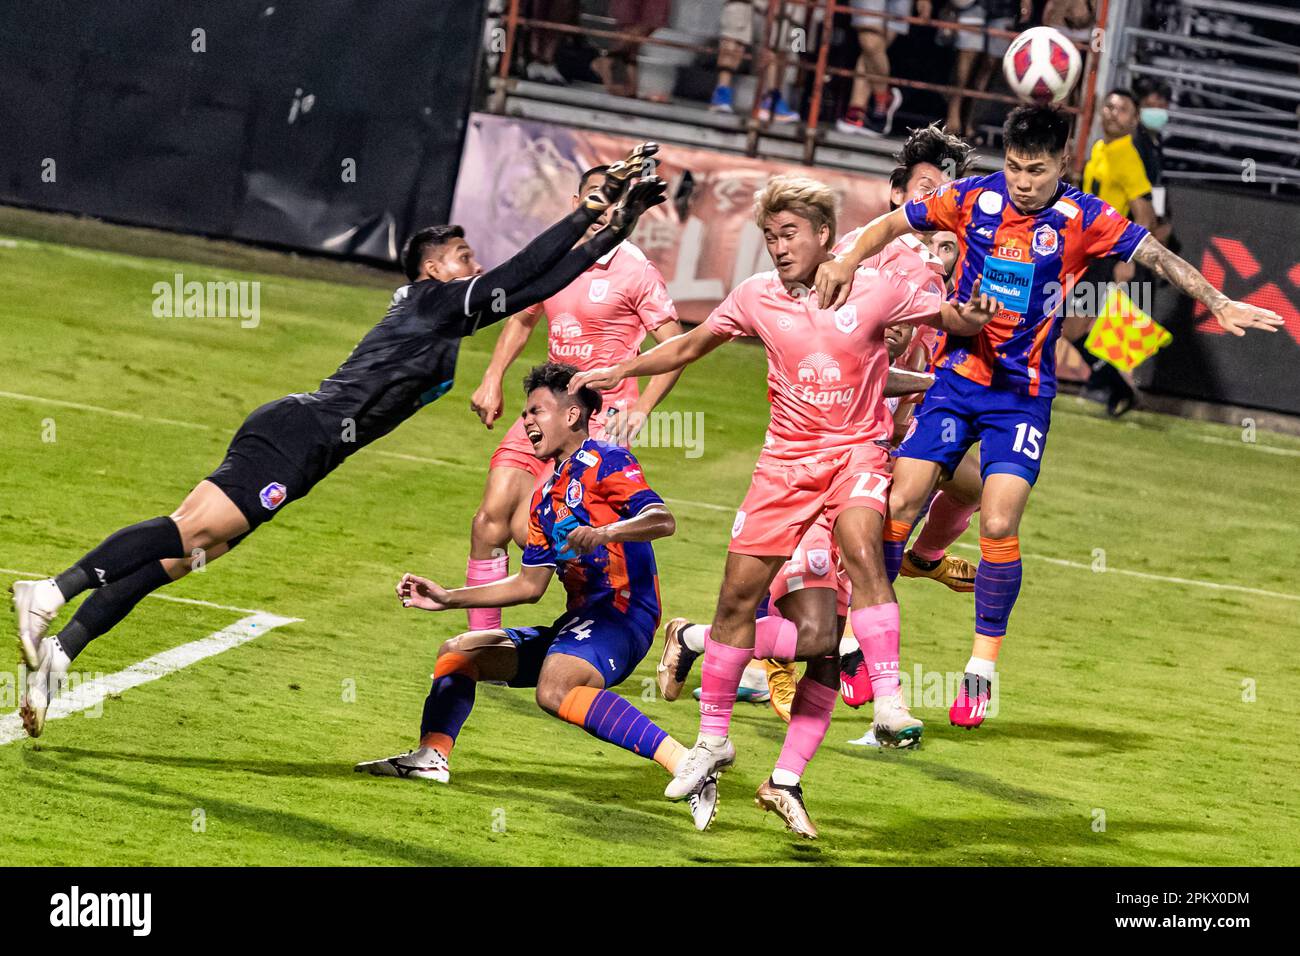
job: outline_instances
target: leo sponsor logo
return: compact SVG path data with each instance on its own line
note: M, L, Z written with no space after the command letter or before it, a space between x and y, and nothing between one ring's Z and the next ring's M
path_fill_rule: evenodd
M796 396L819 407L827 407L850 404L856 393L856 387L838 387L842 377L841 367L835 359L822 351L805 356L797 367L797 383L794 389Z
M287 497L286 487L280 482L272 482L259 491L259 499L265 509L272 511L279 507Z
M1023 260L1024 256L1023 251L1012 244L1011 246L999 246L996 253L998 257L1014 260Z

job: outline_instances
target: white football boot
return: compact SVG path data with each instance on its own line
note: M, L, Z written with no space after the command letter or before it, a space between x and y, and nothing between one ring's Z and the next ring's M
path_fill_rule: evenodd
M680 800L703 786L707 778L732 765L736 756L735 748L728 737L722 739L721 743L711 747L701 737L687 753L674 776L665 789L664 796L671 800Z
M56 637L41 642L37 669L27 672L26 689L20 707L20 714L25 731L32 738L40 737L45 725L48 708L62 686L71 662Z
M52 578L38 581L16 581L10 587L17 624L19 641L24 661L32 671L40 667L39 648L49 625L65 602L64 598Z
M439 750L431 748L420 748L400 755L357 764L353 771L368 773L372 775L421 780L449 784L449 767L447 759Z
M924 726L922 721L912 716L902 698L901 692L890 695L876 697L874 703L874 718L872 730L880 747L890 749L915 748L920 746Z
M688 807L691 813L695 828L700 831L707 830L716 816L718 803L717 782L717 775L712 775L707 777L697 790L691 792L687 798Z

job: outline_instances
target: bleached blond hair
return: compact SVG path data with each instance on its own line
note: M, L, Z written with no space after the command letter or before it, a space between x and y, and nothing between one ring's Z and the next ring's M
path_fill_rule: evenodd
M837 200L834 191L826 184L806 176L794 174L785 174L772 177L761 190L755 191L753 211L756 223L762 229L770 217L786 210L809 221L816 234L824 224L828 229L827 247L833 242L836 234Z

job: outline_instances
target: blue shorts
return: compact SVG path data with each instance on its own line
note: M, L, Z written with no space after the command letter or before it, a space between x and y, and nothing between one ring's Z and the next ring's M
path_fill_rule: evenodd
M1003 389L993 389L971 381L947 369L938 369L935 383L927 392L909 433L899 448L898 457L937 462L951 475L973 443L980 442L981 477L1001 473L1017 475L1033 485L1038 477L1049 428L1052 397L1024 395Z
M567 654L587 661L604 676L606 689L624 681L644 658L653 644L657 623L638 615L628 616L606 603L565 613L551 625L536 627L506 628L505 632L515 646L518 654L518 664L515 677L507 683L512 687L536 687L545 658L556 653Z

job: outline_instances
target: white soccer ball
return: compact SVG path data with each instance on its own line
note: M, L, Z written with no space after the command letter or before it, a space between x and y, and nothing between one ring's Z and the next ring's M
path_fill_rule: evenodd
M1023 32L1013 40L1004 56L1003 67L1007 82L1016 96L1025 101L1046 104L1060 103L1066 99L1079 79L1082 63L1078 50L1066 36L1053 27L1039 26Z

